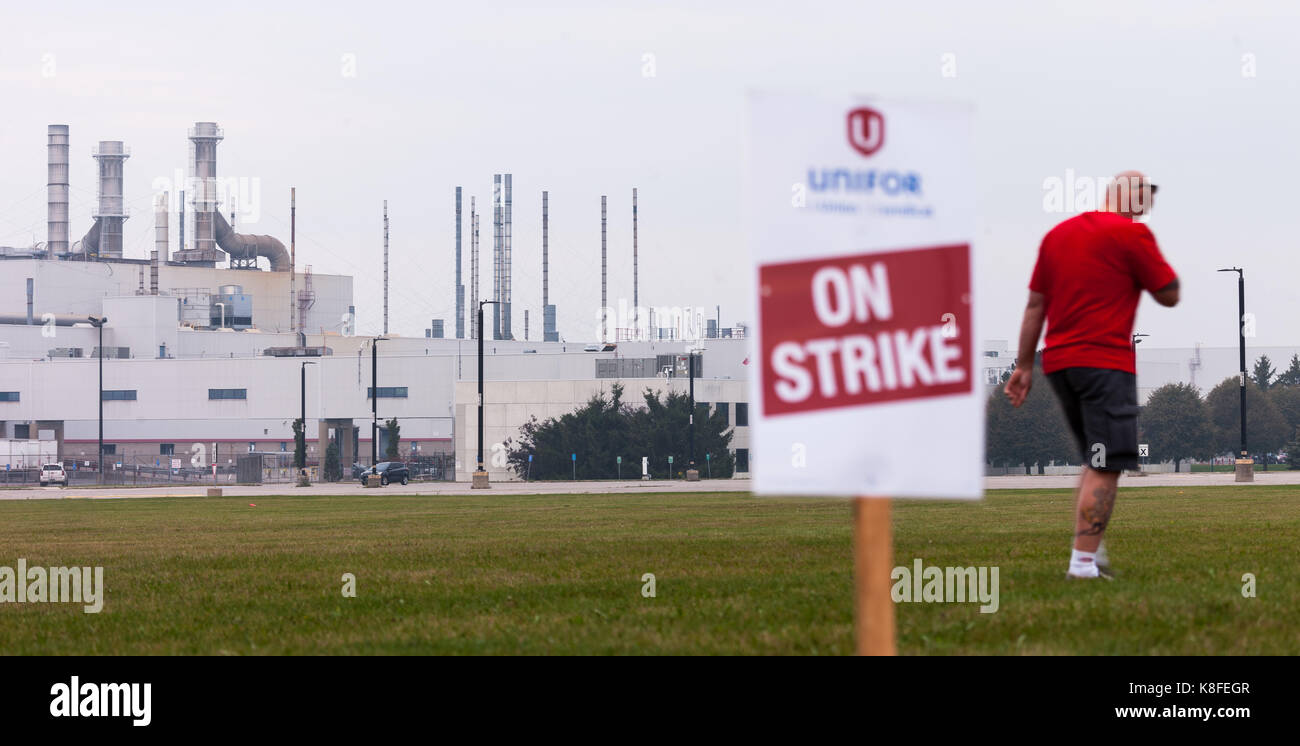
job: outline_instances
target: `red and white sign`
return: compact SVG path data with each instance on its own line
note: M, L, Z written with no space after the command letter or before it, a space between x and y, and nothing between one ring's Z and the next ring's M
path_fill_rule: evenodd
M751 97L748 137L747 228L756 266L756 337L751 378L755 417L751 422L752 467L760 493L856 496L978 498L983 492L983 391L976 378L971 245L975 221L970 110L961 106L759 94Z

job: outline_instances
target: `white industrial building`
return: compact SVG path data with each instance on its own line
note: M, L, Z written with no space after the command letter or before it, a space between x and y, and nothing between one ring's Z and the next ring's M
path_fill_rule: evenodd
M298 270L293 248L273 236L239 234L222 215L216 151L226 133L213 122L197 122L190 130L189 179L180 195L158 194L154 206L155 246L148 259L124 257L122 241L124 169L131 150L119 141L102 141L92 150L99 170L99 198L89 230L77 241L68 207L70 127L56 124L48 127L48 241L26 248L0 247L0 438L6 466L29 466L54 457L85 466L97 463L99 366L103 365L103 421L106 464L227 465L244 453L292 453L292 424L305 406L308 461L319 463L329 441L338 444L342 464L371 462L373 401L377 401L377 422L398 419L403 458L439 454L455 459L455 478L468 480L477 456L477 344L472 313L478 298L480 217L471 198L466 234L471 251L470 297L462 283L462 192L456 191L455 265L457 276L455 335L467 339L441 338L443 320L436 318L424 337L354 337L353 278ZM504 188L493 195L492 299L498 300L485 349L487 447L515 438L524 422L566 414L619 381L634 403L644 389L685 391L687 343L647 329L607 351L591 352L559 336L547 286L547 195L542 192L543 336L547 341L518 341L511 324L511 174L504 174ZM732 444L740 471L748 469L747 339L711 321L695 382L696 400L726 409L735 428ZM491 479L518 478L485 453ZM376 399L372 401L372 350L377 349ZM90 317L107 318L101 338Z
M60 459L93 462L98 434L98 329L71 317L104 316L104 434L108 461L137 463L201 455L224 465L241 453L293 451L291 424L302 406L302 365L306 363L306 407L309 459L316 461L327 438L338 441L344 462L370 462L372 337L348 336L334 330L302 334L267 331L254 293L253 329L241 331L187 326L180 321L182 298L171 295L96 295L76 283L70 292L47 278L60 276L62 260L0 260L0 294L23 298L26 276L45 277L50 286L35 283L32 323L0 323L0 426L6 439L55 440ZM680 341L621 342L612 352L588 352L578 343L485 340L487 447L518 436L519 427L535 415L540 419L568 413L619 381L633 402L642 390L685 391L689 383L678 368L663 378L663 356L683 357L687 344ZM457 479L467 479L474 467L477 445L477 341L394 336L378 341L378 419L399 419L403 454L455 453ZM732 444L742 465L748 462L746 339L705 339L695 386L696 401L725 406L736 429ZM215 284L236 279L273 297L288 297L286 273L206 269ZM319 317L344 319L350 306L350 278L333 278L340 289L332 301L316 303ZM492 479L517 479L488 455L488 469Z

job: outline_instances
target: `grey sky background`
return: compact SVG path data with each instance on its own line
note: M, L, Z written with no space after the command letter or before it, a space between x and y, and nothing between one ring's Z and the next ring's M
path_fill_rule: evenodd
M205 11L178 3L6 3L0 17L6 40L0 47L0 245L23 246L45 239L46 124L71 125L72 239L89 229L97 185L90 150L99 140L122 139L133 151L126 167L125 255L145 259L153 245L152 181L186 168L186 130L196 121L217 121L227 136L218 149L218 174L259 179L261 220L237 228L289 240L289 188L298 187L298 265L354 276L359 333L377 332L381 322L382 200L390 200L391 329L416 336L437 316L454 332L454 186L465 186L465 284L469 283L468 204L472 194L481 207L482 297L490 296L492 173L514 173L514 329L520 335L527 307L535 340L541 333L541 190L550 191L551 291L563 336L573 341L593 338L599 301L600 195L609 194L610 299L631 298L631 189L639 187L642 305L721 306L724 324L742 321L749 307L750 269L740 223L741 128L746 90L768 88L969 101L975 105L980 221L975 250L984 270L977 296L985 339L1015 339L1035 251L1044 232L1066 216L1043 210L1044 179L1143 169L1162 187L1150 225L1183 282L1183 305L1167 311L1144 299L1137 322L1151 347L1235 345L1235 281L1217 267L1242 265L1260 345L1300 345L1296 178L1300 165L1300 14L1295 3L1267 2L812 2L752 3L224 3ZM344 54L355 54L356 78L344 77ZM955 55L956 77L942 75L945 54ZM654 77L645 77L646 54L653 55Z

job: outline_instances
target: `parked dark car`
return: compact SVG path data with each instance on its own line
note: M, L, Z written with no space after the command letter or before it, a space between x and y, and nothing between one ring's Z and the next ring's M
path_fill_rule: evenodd
M410 477L408 468L405 463L399 462L381 462L372 469L365 471L366 475L377 473L381 476L381 485L387 485L392 482L398 482L403 485L408 484ZM365 478L364 474L360 480L364 484Z

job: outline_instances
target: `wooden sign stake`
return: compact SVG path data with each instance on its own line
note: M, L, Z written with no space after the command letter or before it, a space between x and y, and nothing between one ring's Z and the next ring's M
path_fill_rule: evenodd
M896 655L895 622L895 610L891 595L891 575L894 563L890 511L891 501L887 498L862 497L854 499L854 565L856 650L858 655Z

